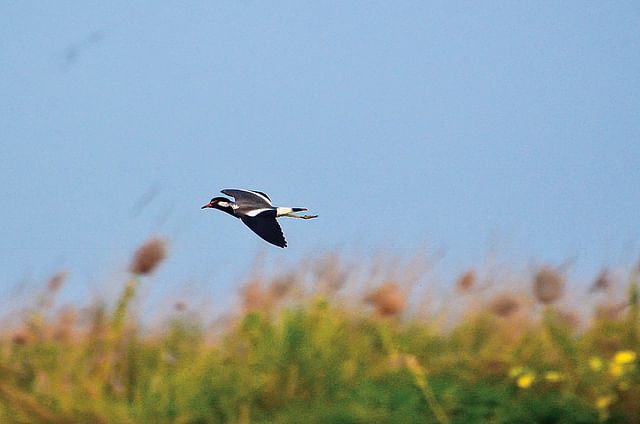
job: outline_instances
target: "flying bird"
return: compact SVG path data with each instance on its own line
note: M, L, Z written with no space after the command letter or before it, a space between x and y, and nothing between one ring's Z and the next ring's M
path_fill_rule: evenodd
M209 203L202 206L201 209L212 208L220 210L240 219L246 225L255 233L260 237L269 243L282 248L286 247L287 243L281 228L276 219L279 217L289 217L305 219L317 218L319 215L295 215L296 212L308 211L306 208L278 207L272 205L271 199L263 192L250 190L238 189L225 189L220 191L226 195L234 198L235 202L225 197L213 197Z

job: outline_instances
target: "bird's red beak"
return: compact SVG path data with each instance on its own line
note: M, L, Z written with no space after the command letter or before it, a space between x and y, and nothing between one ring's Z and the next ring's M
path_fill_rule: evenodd
M202 206L201 209L209 208L213 208L214 206L217 202L218 201L213 201L209 202L209 203Z

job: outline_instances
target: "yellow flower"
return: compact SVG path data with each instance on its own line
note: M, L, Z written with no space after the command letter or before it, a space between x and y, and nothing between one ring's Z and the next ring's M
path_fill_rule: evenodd
M591 356L588 361L590 369L597 372L601 370L603 366L603 362L601 358L597 356Z
M563 379L563 378L562 374L556 371L547 371L544 376L545 380L549 381L550 382L557 382Z
M515 378L519 376L524 373L524 368L521 366L511 367L508 373L508 376L511 378Z
M622 366L621 364L614 362L613 362L609 364L609 373L614 377L620 377L624 372L623 364Z
M614 363L621 365L629 364L635 361L637 357L636 353L634 351L628 350L623 350L625 351L620 351L615 354L613 360Z
M595 403L596 407L601 410L606 409L612 404L615 399L614 395L606 395L598 397Z
M532 385L535 380L535 374L534 374L530 372L526 372L528 373L523 374L518 377L516 382L518 387L525 389L530 387Z

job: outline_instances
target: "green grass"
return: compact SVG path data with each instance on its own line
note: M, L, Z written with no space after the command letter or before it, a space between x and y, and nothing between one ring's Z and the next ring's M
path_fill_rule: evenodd
M365 423L558 423L637 422L640 404L639 336L637 278L632 272L625 301L628 305L615 316L587 316L585 325L575 328L555 301L536 306L534 298L515 297L516 309L498 308L492 300L505 294L498 289L488 294L467 286L453 298L468 305L452 319L437 312L426 314L416 303L401 301L410 289L387 285L384 297L368 296L372 306L360 303L357 292L319 290L291 279L284 288L281 280L265 281L244 292L245 306L239 308L233 319L213 329L188 310L172 310L159 330L144 330L128 313L138 285L153 277L134 274L114 306L94 305L85 317L74 316L74 311L51 308L57 287L48 287L20 326L0 336L0 422L15 423Z

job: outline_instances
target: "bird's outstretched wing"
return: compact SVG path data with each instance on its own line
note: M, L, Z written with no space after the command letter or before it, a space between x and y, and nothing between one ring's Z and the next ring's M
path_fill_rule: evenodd
M238 189L225 189L221 191L224 194L235 198L235 202L242 208L258 208L273 207L270 198L264 193L257 191Z
M284 237L282 230L275 217L275 211L268 211L253 217L241 217L242 222L247 225L250 229L263 239L272 244L283 248L287 246L287 243Z

